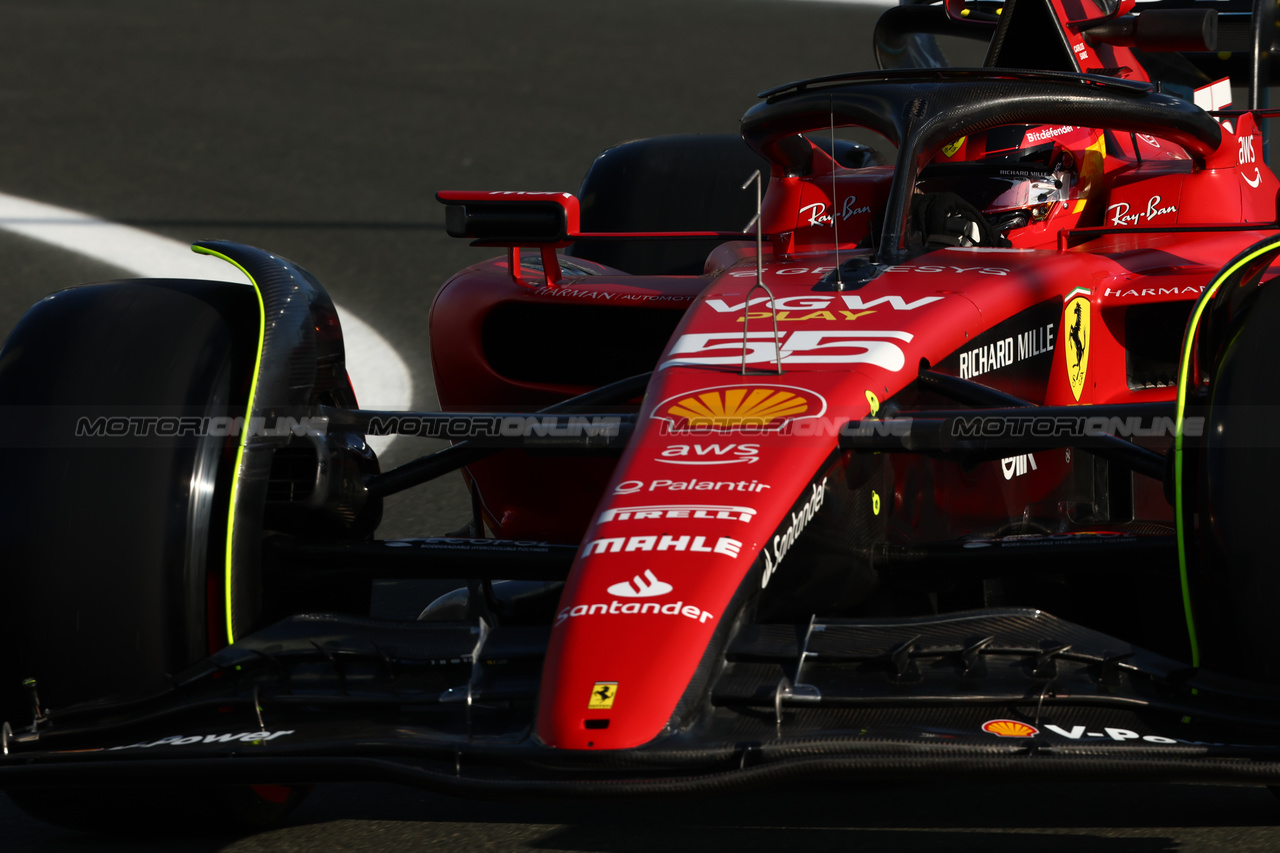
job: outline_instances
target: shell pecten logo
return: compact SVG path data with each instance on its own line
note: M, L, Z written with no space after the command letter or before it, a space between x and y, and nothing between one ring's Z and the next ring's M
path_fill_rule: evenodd
M1036 727L1018 721L1003 719L989 720L982 725L982 730L1000 737L1021 738L1034 737L1040 732Z
M797 419L819 417L826 411L826 402L820 395L802 388L790 386L723 386L700 389L671 397L658 404L653 416L670 423L678 430L723 430L747 428L762 430L779 429L788 422Z

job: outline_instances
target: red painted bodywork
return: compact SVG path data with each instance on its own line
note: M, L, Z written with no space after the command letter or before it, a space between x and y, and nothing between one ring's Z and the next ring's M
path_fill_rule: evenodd
M668 312L673 330L639 409L638 427L621 459L552 460L508 452L467 469L492 532L500 537L583 543L564 590L548 649L536 733L549 746L566 749L620 749L641 746L679 724L681 702L699 702L718 632L735 599L798 567L777 556L829 490L842 489L849 455L836 452L835 426L870 415L874 404L915 401L914 380L921 365L951 371L984 332L1040 304L1049 322L1016 330L972 380L1049 405L1173 400L1172 384L1132 387L1126 337L1127 313L1168 302L1190 306L1224 261L1272 230L1280 184L1261 161L1261 141L1252 118L1244 115L1204 163L1158 137L1107 138L1088 128L1053 129L1047 136L1080 164L1081 186L1037 221L1011 235L1012 249L943 249L894 265L860 288L840 293L813 289L837 264L829 210L839 215L840 260L848 260L883 206L892 176L890 168L843 169L818 150L812 176L773 175L763 206L764 281L776 299L776 316L756 284L755 242L731 242L712 254L702 277L637 277L575 260L588 274L565 273L558 282L526 265L513 276L512 255L478 264L453 277L441 290L431 315L431 347L439 399L446 410L535 409L591 387L555 379L565 361L609 359L609 352L576 350L564 340L552 356L532 345L526 358L545 367L546 382L514 378L495 369L486 354L487 319L499 306L591 306L593 321L625 334L629 312L644 308ZM891 485L875 499L892 541L939 540L995 531L1017 519L1046 514L1072 524L1072 507L1093 500L1081 465L1092 464L1088 455L1049 451L971 466L904 456L893 458ZM1069 301L1083 294L1090 309L1087 371L1077 394L1068 378ZM1134 495L1135 519L1167 523L1173 514L1154 486ZM1051 359L1038 377L1011 379L1024 352L1049 348ZM1149 232L1132 229L1258 222L1258 230ZM1145 80L1130 51L1114 47L1100 63L1130 65ZM967 140L949 159L980 159L982 140ZM773 323L775 315L786 371L776 376ZM744 325L748 333L748 376L740 371Z

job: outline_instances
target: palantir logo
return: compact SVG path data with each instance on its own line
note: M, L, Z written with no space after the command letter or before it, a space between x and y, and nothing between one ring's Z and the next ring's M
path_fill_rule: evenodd
M645 570L643 579L639 574L630 581L625 581L612 585L607 588L608 593L615 596L627 598L643 598L661 596L673 591L673 586L658 579L651 570Z

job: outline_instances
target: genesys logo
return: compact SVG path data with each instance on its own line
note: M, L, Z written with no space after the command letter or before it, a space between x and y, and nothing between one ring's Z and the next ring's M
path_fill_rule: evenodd
M826 412L827 404L821 395L797 386L771 385L727 385L698 389L673 396L662 401L655 407L652 417L666 423L673 433L693 432L742 431L768 432L781 430L791 421L819 417ZM735 445L735 450L750 446L750 456L758 452L758 445ZM736 337L741 352L742 336L732 332L728 337Z
M697 478L686 480L658 479L652 481L628 480L619 483L613 492L618 495L634 494L644 491L727 491L759 493L772 487L756 480L746 481L702 480Z
M740 463L752 464L759 461L759 444L717 443L696 444L673 444L661 452L654 461L665 464L690 465L722 465Z
M810 494L802 506L791 513L788 526L775 535L762 551L765 562L765 566L762 578L762 588L766 587L781 562L805 528L821 508L824 499L827 480L824 476L822 481L813 485Z
M779 360L788 365L817 364L871 364L892 372L900 371L905 363L905 355L898 341L910 343L914 337L911 333L889 330L850 330L846 329L816 330L782 331L776 344L773 331L750 331L746 333L745 360L746 364L773 364ZM691 364L712 366L741 364L744 360L744 334L737 332L683 334L677 339L667 359L659 366L664 368L680 364Z
M599 523L622 521L683 519L694 520L730 520L748 523L753 519L756 513L755 508L723 505L657 505L613 508L604 511L599 518Z
M649 552L655 551L662 552L670 551L674 552L713 553L736 558L742 546L741 541L728 537L718 537L713 544L708 544L708 536L674 535L640 535L628 537L603 537L588 541L583 550L583 556L612 553Z
M608 587L607 592L612 595L625 598L644 598L661 596L672 592L675 588L670 584L659 580L651 570L646 570L643 576L637 575L630 581L619 582Z

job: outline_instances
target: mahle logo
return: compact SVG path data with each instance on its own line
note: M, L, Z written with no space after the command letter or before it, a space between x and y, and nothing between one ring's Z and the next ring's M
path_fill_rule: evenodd
M669 423L675 431L717 431L747 428L757 430L778 430L791 420L820 417L826 410L825 400L818 394L799 387L771 385L767 386L723 386L701 389L671 397L658 404L653 416Z

